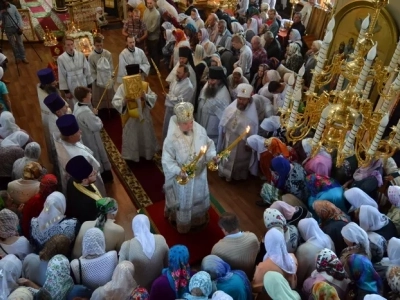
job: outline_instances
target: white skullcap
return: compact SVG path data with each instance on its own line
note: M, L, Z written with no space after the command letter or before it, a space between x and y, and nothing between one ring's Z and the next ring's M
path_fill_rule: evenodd
M238 91L237 97L250 98L252 94L253 90L253 86L250 86L252 85L245 83L243 83L238 85L236 90Z

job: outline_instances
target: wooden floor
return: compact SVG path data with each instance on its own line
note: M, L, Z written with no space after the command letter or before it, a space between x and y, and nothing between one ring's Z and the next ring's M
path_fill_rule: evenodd
M19 64L20 77L18 75L16 65L9 45L5 41L3 50L10 62L4 78L12 82L8 86L10 98L12 102L13 112L19 126L25 130L39 143L44 147L45 143L43 136L40 112L37 96L36 86L39 81L35 73L40 69L45 68L52 59L49 49L42 44L24 45L30 65ZM251 178L246 181L237 182L233 181L229 183L219 178L217 172L213 173L209 172L209 181L210 191L226 210L237 214L241 223L241 229L245 231L251 231L260 236L264 234L263 209L256 206L255 201L259 199L261 183L257 178ZM119 210L116 221L125 228L127 239L132 237L131 222L136 213L137 208L134 207L117 176L114 176L115 182L106 187L110 196L118 200ZM162 125L164 114L164 99L157 76L153 75L148 78L152 90L158 94L158 101L152 112L153 119L157 136L161 144ZM109 30L103 32L105 39L105 47L113 54L114 66L118 61L118 56L125 46L125 42L119 30ZM49 167L49 162L46 151L43 149L41 160L44 165ZM165 67L161 65L160 69L164 79L168 72ZM39 54L41 59L35 54L34 48Z

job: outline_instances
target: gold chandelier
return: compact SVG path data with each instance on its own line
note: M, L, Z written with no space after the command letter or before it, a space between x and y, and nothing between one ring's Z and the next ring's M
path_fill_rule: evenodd
M309 90L304 94L305 110L301 114L298 110L303 97L301 92L304 72L304 65L296 76L296 86L287 90L284 106L280 109L281 115L281 123L287 132L287 139L294 143L306 137L312 129L316 131L312 140L313 156L323 149L329 152L337 150L336 166L341 166L345 158L355 154L360 165L365 166L375 159L391 157L400 145L400 122L394 127L388 139L382 140L383 134L389 121L388 109L392 101L400 92L400 72L395 81L390 82L395 76L400 58L400 41L397 47L389 66L384 66L382 61L376 58L378 44L372 40L373 32L381 10L388 4L388 0L373 0L375 11L371 21L369 16L363 21L354 52L347 61L340 54L334 55L331 64L325 65L329 46L332 40L335 21L333 16L327 27L327 31L320 49ZM377 85L377 89L384 102L379 111L375 112L369 97L373 84ZM328 91L320 89L337 80L336 90ZM289 79L289 85L295 82L293 73ZM343 87L346 82L347 86Z

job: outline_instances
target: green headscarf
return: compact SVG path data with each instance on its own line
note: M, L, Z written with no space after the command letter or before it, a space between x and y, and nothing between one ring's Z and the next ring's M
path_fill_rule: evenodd
M96 201L96 206L98 211L97 220L95 227L100 228L98 229L103 230L105 223L107 219L107 214L115 212L118 210L118 204L116 200L112 198L108 197L106 197Z

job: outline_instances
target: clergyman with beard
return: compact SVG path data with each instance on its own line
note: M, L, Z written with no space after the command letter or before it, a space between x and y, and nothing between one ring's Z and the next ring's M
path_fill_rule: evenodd
M253 87L249 84L242 83L237 86L237 99L235 100L224 110L219 127L219 134L217 148L217 153L225 149L237 139L246 129L248 125L250 128L248 136L253 135L258 133L258 116L255 104L252 98ZM225 177L227 181L236 180L243 180L247 179L252 155L252 151L246 146L246 140L247 136L244 136L237 146L233 148L228 158L222 161L219 167L219 177Z
M209 77L207 82L201 90L199 98L199 104L196 119L198 123L206 129L208 137L214 141L215 145L217 145L219 130L219 125L223 112L230 103L230 95L227 86L227 81L222 67L213 66L209 68Z

